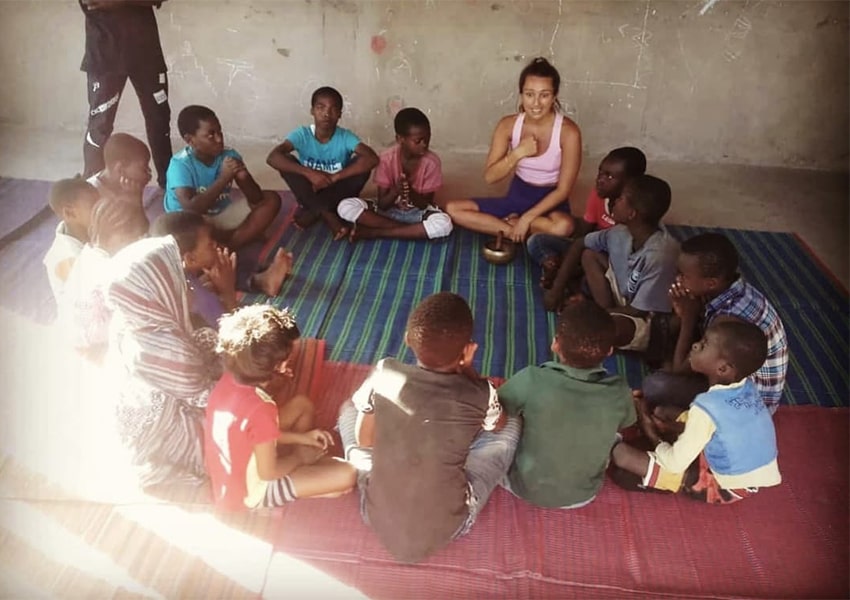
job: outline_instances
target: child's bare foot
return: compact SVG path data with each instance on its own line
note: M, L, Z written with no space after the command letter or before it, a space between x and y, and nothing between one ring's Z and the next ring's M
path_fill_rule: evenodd
M542 272L540 280L540 286L544 289L550 289L560 267L560 261L554 257L549 257L541 264Z
M295 212L293 219L296 226L297 227L302 230L306 230L313 225L320 219L319 215L308 210L303 207L299 207Z
M334 242L349 237L349 227L334 211L322 211L321 217L325 222L326 226L332 231Z
M253 279L255 287L260 291L269 296L274 296L278 295L283 282L292 270L293 255L279 247L269 267L262 272L255 275Z
M515 226L519 218L519 214L515 213L511 213L503 219L503 221L512 227Z

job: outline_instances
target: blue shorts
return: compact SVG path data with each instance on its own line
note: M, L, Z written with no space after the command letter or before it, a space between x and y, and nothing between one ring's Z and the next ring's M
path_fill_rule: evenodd
M499 218L504 218L512 214L521 215L541 201L547 195L554 190L557 186L538 186L527 183L515 175L511 182L506 196L501 198L476 198L472 199L478 206L480 212ZM553 209L570 215L569 200L567 200Z

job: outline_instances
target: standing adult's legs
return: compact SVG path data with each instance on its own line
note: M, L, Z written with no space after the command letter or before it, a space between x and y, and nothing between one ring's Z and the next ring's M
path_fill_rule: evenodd
M147 138L155 168L157 172L157 181L160 187L165 187L166 173L172 154L172 148L170 134L170 119L171 113L168 98L168 82L166 73L147 72L132 74L130 78L139 99L140 105L145 121Z
M127 79L126 75L87 73L88 97L89 110L87 131L84 143L84 176L89 177L103 170L105 165L103 155L103 147L113 130L114 122L123 88Z

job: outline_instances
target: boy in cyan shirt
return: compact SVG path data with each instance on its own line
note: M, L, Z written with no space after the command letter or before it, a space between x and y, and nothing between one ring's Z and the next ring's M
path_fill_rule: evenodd
M438 156L429 150L431 131L428 117L418 109L410 107L399 111L393 121L397 143L381 153L374 179L378 187L378 196L376 202L355 197L343 199L339 204L338 215L354 225L349 239L362 238L434 239L447 236L452 230L451 218L433 204L435 192L442 186L441 162Z
M265 230L279 212L280 198L277 193L260 189L243 162L241 155L233 149L225 147L221 124L213 111L205 106L192 105L184 108L177 117L178 129L187 146L172 157L167 173L167 186L164 202L166 212L188 210L204 215L214 224L220 241L235 251L253 242L262 241ZM231 196L232 186L235 181L245 198Z
M302 228L308 228L321 218L333 234L335 241L349 236L349 228L336 213L341 199L358 196L369 177L370 172L378 163L378 157L372 148L365 144L353 132L337 126L343 110L343 97L335 88L325 86L314 91L311 98L311 114L314 120L313 125L300 127L289 133L285 141L272 150L267 159L267 163L279 172L301 206L295 216L295 223Z
M578 508L591 502L601 488L611 449L618 430L635 423L635 412L630 390L621 377L607 373L601 363L612 352L615 329L612 317L603 309L589 300L577 299L569 303L560 314L552 348L559 360L525 368L516 374L498 389L499 398L509 414L523 416L523 432L505 486L515 494L534 504L545 507Z
M167 188L163 204L167 213L184 210L202 214L214 227L216 240L236 252L250 244L263 241L266 230L277 214L281 203L279 195L274 191L261 190L243 163L241 155L233 149L225 147L220 123L212 110L203 106L192 105L182 109L178 117L178 128L187 146L172 157L167 174ZM291 270L292 255L280 248L265 270L270 275L262 279L253 279L241 286L273 296L277 295L284 280ZM255 258L238 253L240 260L240 271L252 271L256 269ZM244 196L232 196L232 186L235 181Z
M639 423L654 450L647 452L621 442L611 452L616 467L641 478L639 488L683 492L696 499L713 504L728 504L753 495L761 488L778 485L781 481L777 460L777 448L773 421L754 384L748 377L763 364L767 355L767 338L756 325L738 321L721 321L710 326L702 339L693 345L689 358L692 371L705 375L710 386L707 392L697 395L688 411L679 415L679 421L685 421L684 429L673 444L661 440L659 424L671 417L672 407L657 407L650 412L644 402L639 403ZM629 481L615 476L617 483Z

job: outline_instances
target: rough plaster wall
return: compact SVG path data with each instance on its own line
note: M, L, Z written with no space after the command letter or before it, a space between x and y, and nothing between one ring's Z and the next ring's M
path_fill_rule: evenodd
M581 125L586 152L597 155L624 143L640 145L651 158L847 170L848 164L848 29L850 4L840 0L799 2L715 0L668 1L370 0L169 0L157 14L169 71L173 114L189 102L207 104L217 112L232 143L246 140L273 143L293 127L309 120L309 93L319 85L332 84L343 92L347 102L342 123L379 148L392 142L391 116L400 106L419 106L431 116L436 150L459 152L484 152L497 119L515 109L517 73L530 58L541 54L553 60L563 76L561 99L567 113ZM0 125L84 130L85 78L78 70L83 48L83 16L72 0L6 1L0 29ZM126 87L116 128L141 133L144 129L131 86Z

